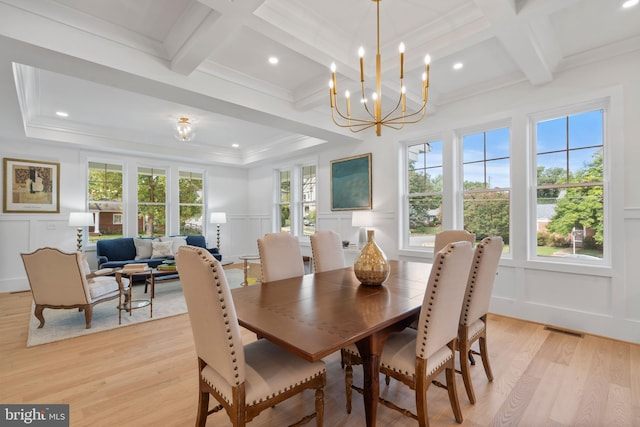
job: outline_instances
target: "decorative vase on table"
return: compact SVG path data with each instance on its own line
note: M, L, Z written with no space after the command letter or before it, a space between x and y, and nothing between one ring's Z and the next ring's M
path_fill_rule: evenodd
M354 272L359 281L364 285L380 285L388 278L390 270L388 261L385 254L376 243L374 239L374 230L367 230L367 242L363 248L359 256L354 263Z

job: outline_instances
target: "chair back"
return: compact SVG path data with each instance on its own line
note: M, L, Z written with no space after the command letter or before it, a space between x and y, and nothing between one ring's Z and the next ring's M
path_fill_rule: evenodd
M233 388L245 381L245 367L244 350L234 304L224 271L218 261L204 248L189 246L181 246L176 257L176 262L184 295L187 305L197 356L216 372Z
M475 234L469 232L465 230L445 230L436 234L435 238L434 249L434 253L438 252L442 249L449 243L460 241L465 241L469 242L473 245L475 241Z
M291 235L287 233L268 233L264 237L257 240L258 247L262 271L262 282L269 282L294 277L304 276L304 265L297 237Z
M320 272L346 268L345 262L341 239L338 233L330 230L318 230L310 236L310 240L312 251L315 272Z
M21 255L35 304L44 305L61 305L88 304L91 300L85 275L91 272L86 270L86 255L80 252L66 253L55 248L45 247L30 253L22 253Z
M470 243L461 241L449 244L437 254L432 267L419 318L416 345L416 356L425 359L429 358L432 354L443 347L457 336L458 330L459 310L461 309L470 267L473 255L473 250Z
M488 313L492 291L496 275L504 244L501 236L489 236L482 240L476 247L468 279L464 301L460 317L460 324L464 326L468 326L483 316Z

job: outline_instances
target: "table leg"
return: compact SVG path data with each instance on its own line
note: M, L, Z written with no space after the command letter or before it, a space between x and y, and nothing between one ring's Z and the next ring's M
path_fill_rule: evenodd
M149 299L150 305L150 316L152 319L153 315L153 302L155 291L155 282L153 273L151 273L150 278L150 301Z
M384 340L387 334L381 335L377 333L355 343L358 349L363 362L363 376L364 380L363 391L363 395L365 410L366 426L371 427L376 426L377 408L379 393L379 379L380 357Z

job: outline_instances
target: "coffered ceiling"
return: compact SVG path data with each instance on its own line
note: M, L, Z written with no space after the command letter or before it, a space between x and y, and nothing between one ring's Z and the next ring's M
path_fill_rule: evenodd
M336 61L340 89L359 90L358 47L363 44L369 88L374 71L376 2L365 0L0 0L0 112L7 121L0 133L6 137L30 137L99 150L184 159L190 161L245 166L330 145L352 143L371 136L373 129L355 135L331 124L328 95L329 63ZM405 70L409 107L416 105L424 54L432 55L429 115L449 102L499 87L521 83L537 86L546 84L565 69L640 49L640 6L622 10L622 0L383 0L380 5L381 44L384 104L394 104L389 95L398 91L398 43L406 43ZM194 142L180 143L173 138L173 125L182 115L191 118L197 133ZM276 66L268 63L270 55L280 59ZM68 112L68 118L57 117L56 111ZM458 62L464 65L459 71L451 68Z

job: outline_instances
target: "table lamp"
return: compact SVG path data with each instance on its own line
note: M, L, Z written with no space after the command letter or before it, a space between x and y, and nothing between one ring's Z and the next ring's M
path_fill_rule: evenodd
M360 227L359 232L358 249L362 249L367 241L367 227L371 227L373 224L373 218L372 211L366 210L368 211L352 211L352 227Z
M226 213L224 212L212 212L210 218L210 223L215 224L216 224L217 228L217 247L220 251L220 224L224 224L227 222L226 217Z
M69 215L69 220L68 225L77 227L77 251L81 251L82 247L83 235L83 228L89 226L94 226L94 218L93 213L89 212L71 212Z

